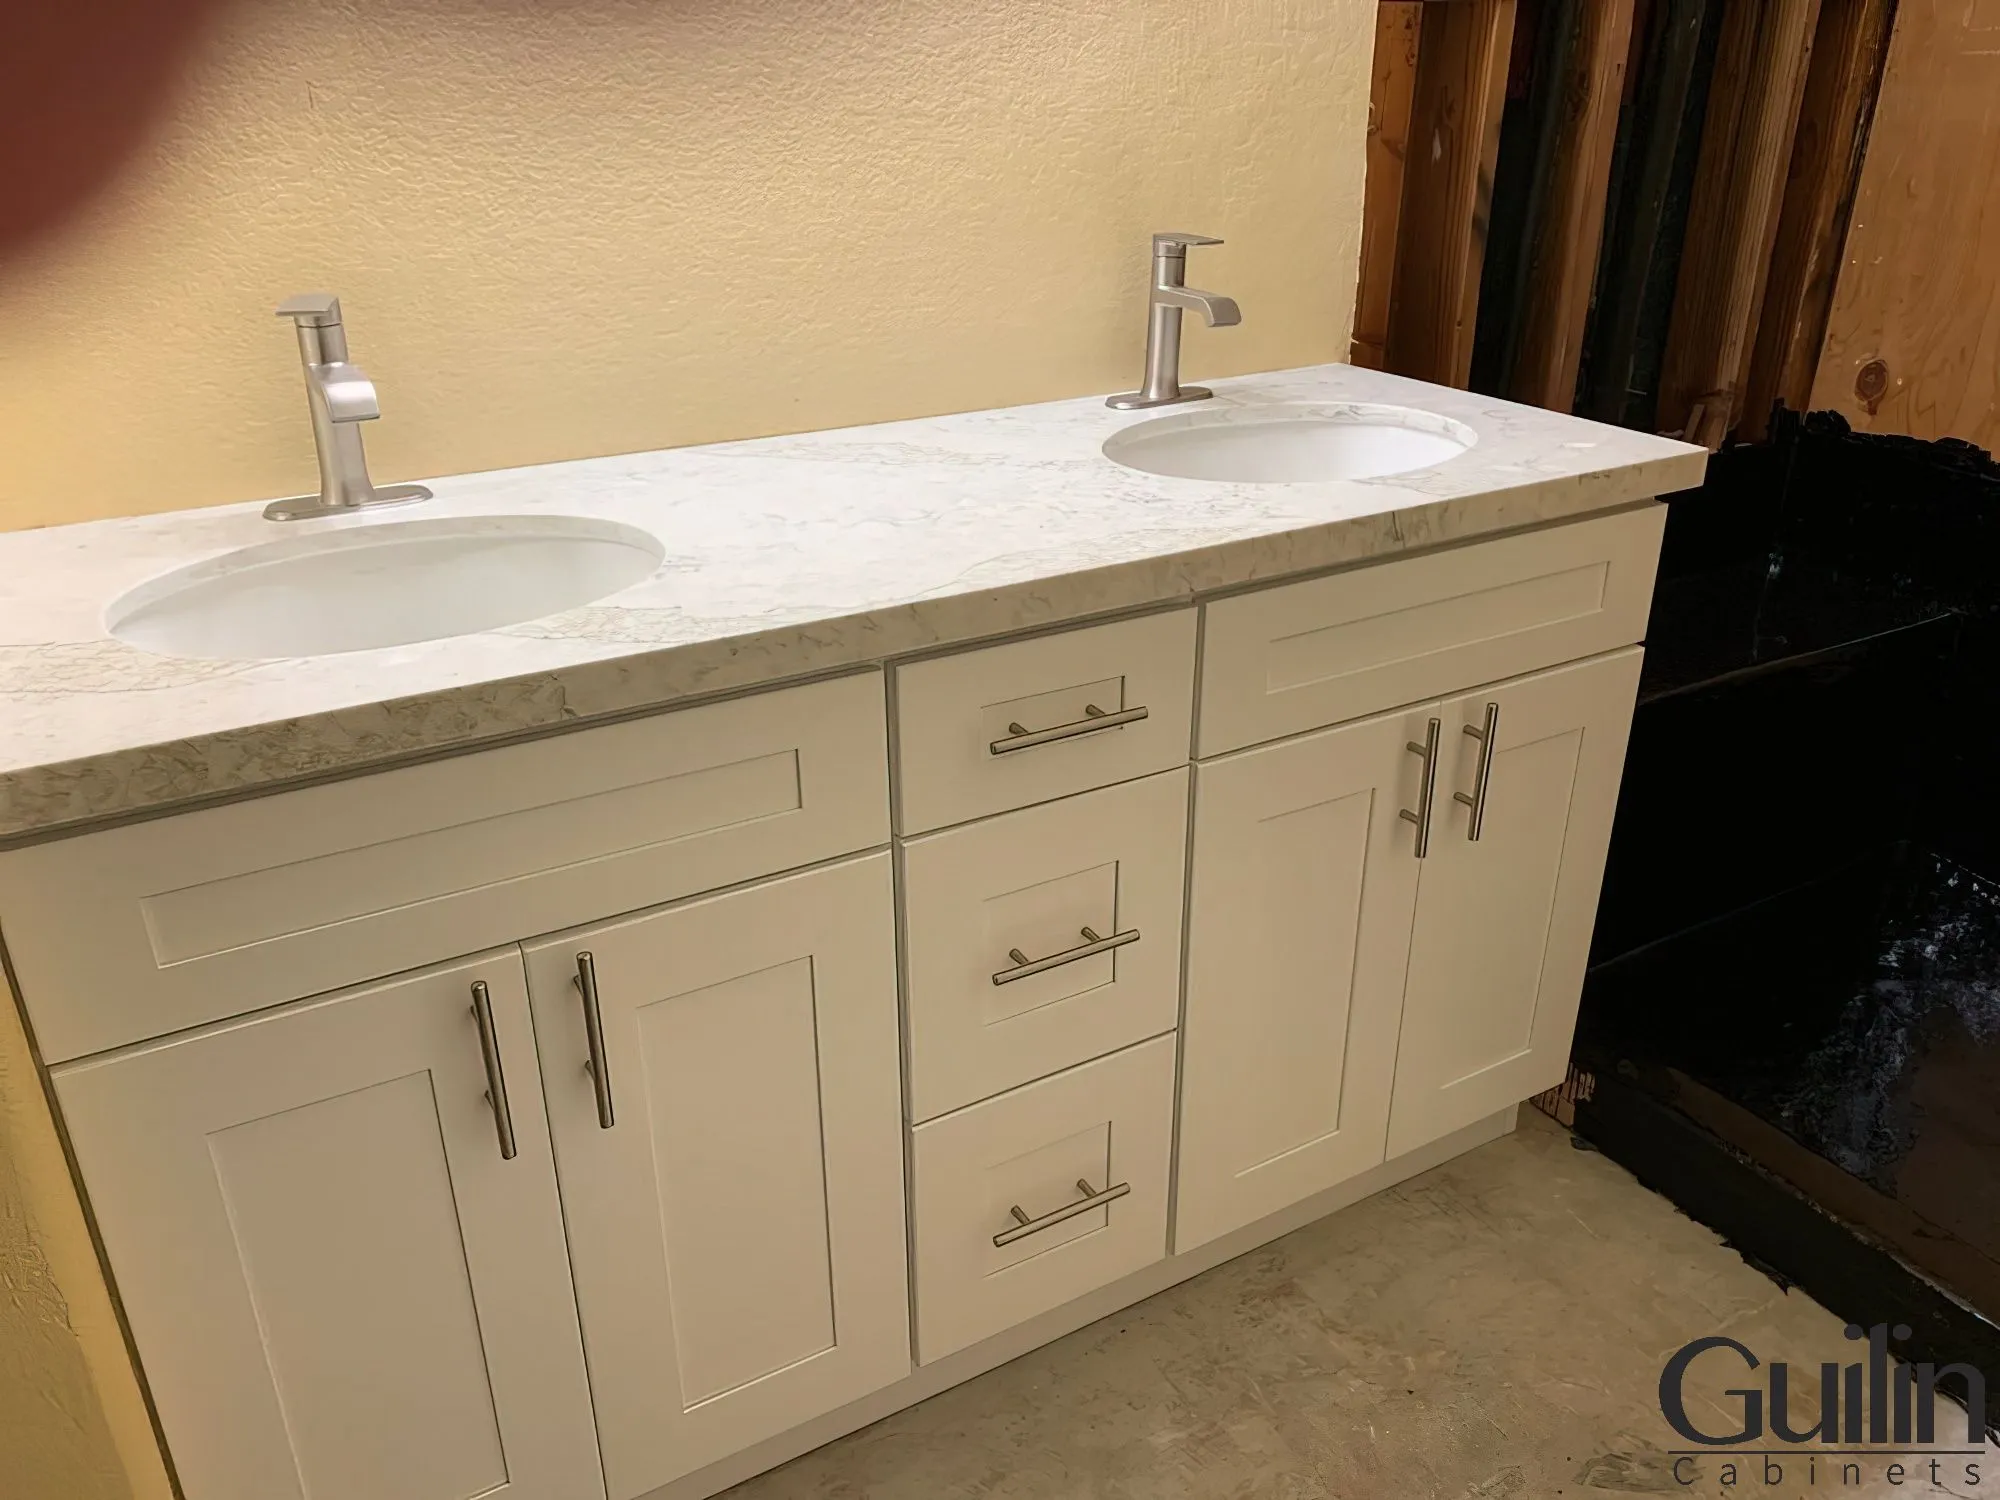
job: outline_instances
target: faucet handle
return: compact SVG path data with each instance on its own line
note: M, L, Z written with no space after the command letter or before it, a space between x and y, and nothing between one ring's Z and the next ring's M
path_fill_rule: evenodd
M1168 231L1152 235L1153 250L1156 256L1184 251L1187 247L1214 246L1224 244L1221 239L1193 233Z
M301 327L340 327L342 319L338 298L332 294L323 292L309 292L292 296L278 306L275 316L295 318Z

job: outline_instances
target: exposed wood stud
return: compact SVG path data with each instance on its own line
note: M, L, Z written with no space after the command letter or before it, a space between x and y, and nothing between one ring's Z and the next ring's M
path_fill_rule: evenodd
M1739 419L1755 330L1766 288L1785 176L1805 82L1820 0L1739 0L1726 10L1714 70L1661 379L1657 425L1717 449Z
M1482 265L1515 11L1514 0L1448 0L1433 4L1423 20L1384 366L1390 371L1460 387L1469 377Z
M1753 441L1766 435L1772 404L1779 401L1795 410L1806 410L1826 326L1895 7L1894 0L1823 0L1796 133L1764 305L1758 324L1739 433Z
M1351 357L1354 364L1381 369L1385 354L1411 116L1425 0L1384 0L1378 5L1367 144L1367 168L1360 263Z
M1660 362L1691 183L1697 158L1708 71L1725 0L1647 0L1635 22L1636 33L1627 78L1630 130L1612 188L1582 388L1578 391L1576 409L1600 421L1650 427L1656 402Z
M1552 180L1531 253L1524 324L1507 391L1511 398L1566 412L1572 407L1600 245L1634 15L1634 0L1580 0L1566 74L1562 79Z

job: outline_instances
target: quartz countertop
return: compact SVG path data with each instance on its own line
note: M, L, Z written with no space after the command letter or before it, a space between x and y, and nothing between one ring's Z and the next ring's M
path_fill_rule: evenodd
M1467 452L1429 469L1371 480L1241 485L1156 477L1119 467L1099 452L1106 436L1162 412L1115 412L1095 398L434 479L435 499L420 506L280 526L247 504L0 534L0 843L234 794L1031 628L1073 621L1592 512L1700 484L1707 453L1682 443L1343 364L1224 379L1206 410L1271 404L1381 402L1414 407L1465 423L1479 439ZM157 656L108 636L105 607L134 584L244 546L321 529L430 517L554 513L613 519L654 534L667 559L648 580L596 603L530 622L438 641L309 659L206 661Z

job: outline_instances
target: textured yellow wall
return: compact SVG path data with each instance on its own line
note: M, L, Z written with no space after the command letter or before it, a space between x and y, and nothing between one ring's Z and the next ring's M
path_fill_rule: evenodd
M269 312L289 292L325 287L343 296L357 360L379 380L387 415L367 433L378 480L462 471L1109 391L1134 384L1142 345L1146 235L1175 227L1229 238L1191 261L1192 279L1243 302L1242 328L1188 333L1187 371L1209 376L1344 357L1358 250L1373 0L244 0L224 18L155 149L84 222L29 260L0 267L0 529L270 496L311 486L312 453L290 333ZM165 1484L11 1004L0 999L0 1492L66 1500L165 1495Z
M1189 333L1188 370L1210 376L1345 357L1358 249L1373 0L246 0L225 16L161 141L92 218L31 261L0 269L0 529L276 495L310 488L314 470L292 339L269 311L287 293L324 286L343 296L356 358L380 383L386 416L366 432L378 479L403 478L1047 399L1133 385L1142 345L1146 234L1167 227L1221 234L1231 243L1191 259L1191 280L1239 297L1243 327Z
M0 1494L11 1500L172 1500L166 1474L74 1191L13 999L0 979Z

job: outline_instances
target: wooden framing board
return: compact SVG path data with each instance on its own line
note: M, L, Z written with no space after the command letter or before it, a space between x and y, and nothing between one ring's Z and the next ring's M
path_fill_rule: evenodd
M1695 187L1684 240L1661 380L1656 424L1716 449L1739 420L1754 334L1761 309L1820 0L1740 0L1726 8L1711 84Z
M1406 162L1419 51L1424 0L1383 0L1378 4L1367 145L1366 185L1358 286L1350 359L1354 364L1376 369L1384 368Z
M1653 0L1636 37L1627 82L1632 97L1621 130L1585 363L1575 409L1600 421L1642 427L1653 425L1660 365L1687 207L1698 159L1701 120L1706 108L1708 71L1715 49L1725 0Z
M1469 376L1479 291L1514 18L1515 0L1434 0L1422 23L1384 363L1392 372L1462 387Z
M1807 410L1832 300L1895 9L1895 0L1823 0L1792 152L1790 170L1745 392L1740 435L1752 441L1765 437L1774 401L1798 411Z

